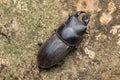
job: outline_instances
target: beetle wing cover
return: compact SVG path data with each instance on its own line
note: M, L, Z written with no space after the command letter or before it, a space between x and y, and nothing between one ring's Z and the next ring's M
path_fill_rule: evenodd
M38 54L38 63L40 67L46 68L50 67L54 65L61 60L66 56L69 50L69 46L68 46L55 35L54 35L49 39L48 39L46 43L42 46Z

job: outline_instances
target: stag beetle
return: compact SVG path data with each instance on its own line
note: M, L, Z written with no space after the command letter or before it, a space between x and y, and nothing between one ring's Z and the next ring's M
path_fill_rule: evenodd
M37 60L39 68L49 68L53 66L65 58L66 55L78 45L79 41L84 34L85 34L86 30L87 27L86 27L89 22L90 18L90 15L89 17L87 12L86 14L84 11L80 11L75 14L69 17L65 24L61 26L57 29L56 29L54 34L41 46L38 52ZM84 17L83 15L81 21L78 17L82 14L84 14Z

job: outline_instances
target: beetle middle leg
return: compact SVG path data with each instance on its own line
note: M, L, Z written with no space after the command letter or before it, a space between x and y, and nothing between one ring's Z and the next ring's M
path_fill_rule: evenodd
M83 47L80 45L81 41L83 41L82 38L79 44L75 46L75 50L77 50L83 54L81 55L85 55L85 51Z

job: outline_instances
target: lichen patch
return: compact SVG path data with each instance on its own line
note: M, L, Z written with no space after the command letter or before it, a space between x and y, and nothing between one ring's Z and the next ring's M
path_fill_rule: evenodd
M102 25L107 25L112 19L112 15L106 13L102 13L102 16L100 17L100 21Z
M108 9L110 14L112 14L116 9L115 3L111 2L108 4Z
M84 10L84 11L93 12L98 12L102 10L98 7L99 1L100 0L78 0L77 5L77 11Z

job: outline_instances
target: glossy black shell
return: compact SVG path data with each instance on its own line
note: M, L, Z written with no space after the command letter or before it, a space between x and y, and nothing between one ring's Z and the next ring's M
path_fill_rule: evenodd
M55 33L52 37L51 35L51 39L50 37L44 45L43 45L39 51L38 58L39 62L38 60L39 66L39 67L46 68L48 68L54 65L64 58L72 48L72 47L69 46L64 43L62 42L64 41L62 41L58 38L56 34Z
M85 33L86 29L86 25L88 24L89 20L89 18L85 16L83 19L83 21L80 21L78 18L78 16L82 13L86 13L81 11L79 12L78 12L74 15L69 18L65 25L61 26L56 30L55 29L55 34L54 34L40 47L37 58L38 64L39 67L42 68L49 68L56 64L64 58L65 58L65 57L70 51L74 49L74 48L78 43L82 35Z

